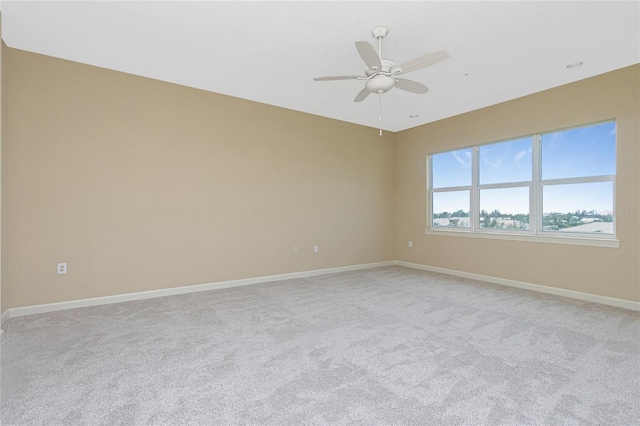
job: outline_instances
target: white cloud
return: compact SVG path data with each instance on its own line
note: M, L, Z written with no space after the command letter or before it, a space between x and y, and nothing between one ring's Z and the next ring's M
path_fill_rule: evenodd
M498 168L502 165L503 161L503 158L501 157L496 158L496 160L494 161L490 161L487 157L483 157L482 159L483 163L484 163L494 168Z
M517 153L514 158L514 164L517 168L521 166L521 160L526 156L532 152L532 148L530 146L527 150L523 150Z
M468 158L465 160L464 158L460 157L456 151L451 152L451 153L454 157L463 167L467 168L471 167L471 156L468 152L466 156Z

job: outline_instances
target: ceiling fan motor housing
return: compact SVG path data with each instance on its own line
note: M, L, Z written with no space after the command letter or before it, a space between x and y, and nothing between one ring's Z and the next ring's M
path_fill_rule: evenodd
M392 74L398 73L399 68L395 64L393 61L385 59L381 59L382 69L380 70L373 70L367 66L364 71L366 76L369 77L377 73Z
M385 74L391 74L393 69L396 68L394 62L386 59L381 59L382 66L382 70L373 70L368 67L365 68L365 74L370 78L365 85L368 90L373 93L384 93L394 87L395 79Z

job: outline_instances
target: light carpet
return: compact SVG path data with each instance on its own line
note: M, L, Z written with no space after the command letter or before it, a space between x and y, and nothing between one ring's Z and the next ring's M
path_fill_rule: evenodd
M2 425L85 425L360 424L365 425L388 424L486 424L631 425L640 423L640 313L616 308L396 266L373 269L21 317L7 320L1 348Z

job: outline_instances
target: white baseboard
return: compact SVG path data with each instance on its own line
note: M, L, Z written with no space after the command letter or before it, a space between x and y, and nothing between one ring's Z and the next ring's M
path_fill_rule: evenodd
M640 311L640 302L637 302L575 291L529 283L495 277L460 271L437 267L401 261L395 261L396 265L422 270L450 275L518 288L576 299L613 306L638 311Z
M139 292L77 300L62 302L21 307L8 309L2 316L2 323L11 318L77 308L117 303L168 296L214 290L269 282L322 275L334 273L352 271L394 265L395 261L380 262L298 272L219 282Z
M631 301L586 293L483 275L402 261L386 261L380 262L282 274L235 280L139 292L85 299L7 309L1 316L1 324L11 318L77 308L94 306L184 294L263 283L298 278L302 278L334 273L353 271L386 266L396 265L416 269L461 277L545 293L634 310L640 311L640 302Z

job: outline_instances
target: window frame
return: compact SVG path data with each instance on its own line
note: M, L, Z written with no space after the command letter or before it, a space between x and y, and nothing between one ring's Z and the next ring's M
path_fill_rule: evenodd
M614 118L585 124L506 139L430 153L426 157L426 198L427 227L424 232L428 235L445 235L454 236L565 244L583 245L618 248L620 242L617 238L616 223L616 214L613 215L612 234L551 231L543 231L543 188L547 186L589 183L612 182L612 211L616 211L617 140L616 133L615 148L616 174L581 177L542 179L542 135L567 131L613 122L617 131L617 123ZM531 137L532 151L532 177L530 181L483 184L479 182L480 172L479 155L480 147L512 141ZM485 228L480 227L480 190L492 189L522 188L529 187L529 230ZM433 176L432 160L434 155L472 148L471 171L471 185L437 188L432 188ZM439 192L465 191L469 191L469 218L470 226L466 228L433 226L433 194Z

